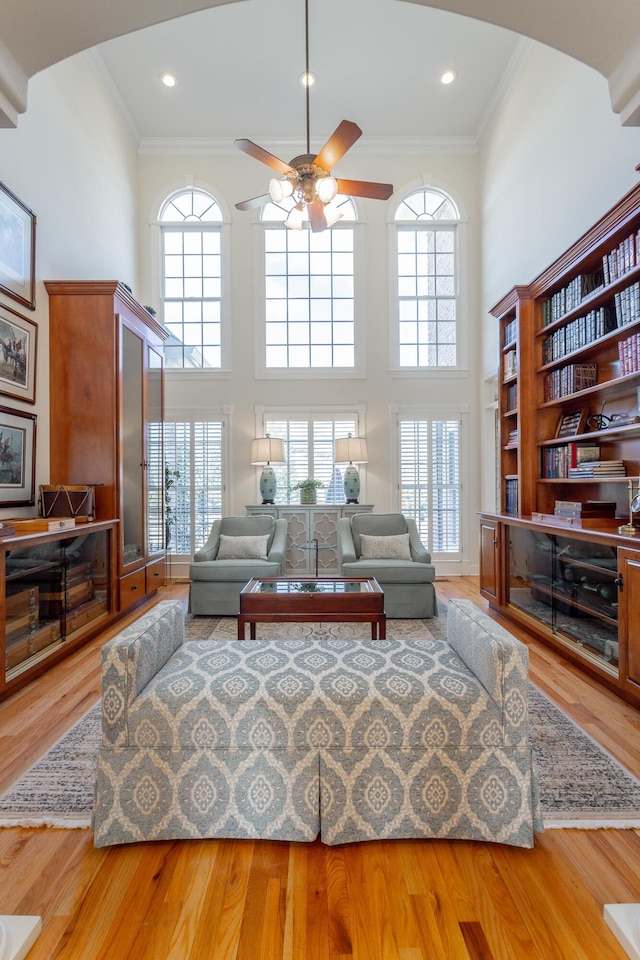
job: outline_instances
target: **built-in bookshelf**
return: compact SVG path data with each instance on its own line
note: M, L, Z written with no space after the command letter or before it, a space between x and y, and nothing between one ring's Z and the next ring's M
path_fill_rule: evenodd
M640 192L639 184L529 285L514 287L491 311L499 323L500 387L499 393L500 457L500 501L496 514L481 514L480 586L489 603L636 704L640 704L640 513L635 511L640 494Z

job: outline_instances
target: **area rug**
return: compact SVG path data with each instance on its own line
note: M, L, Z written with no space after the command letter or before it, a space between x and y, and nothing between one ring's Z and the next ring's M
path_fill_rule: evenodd
M530 683L529 697L531 738L537 764L544 824L548 828L640 828L640 782L555 705L543 692ZM98 703L67 732L46 754L0 797L0 826L83 828L90 826L93 797L95 758L100 738L100 707ZM258 624L257 637L267 639L272 637L334 635L362 638L370 636L369 624ZM237 637L236 618L188 618L186 624L187 639L228 639ZM429 635L441 640L446 635L446 619L442 617L426 621L389 620L386 634L393 639Z

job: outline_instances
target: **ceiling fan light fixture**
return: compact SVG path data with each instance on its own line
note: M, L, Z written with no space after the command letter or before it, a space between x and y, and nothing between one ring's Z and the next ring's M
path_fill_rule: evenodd
M300 84L304 87L311 87L316 83L317 79L316 75L310 71L306 71L299 75L299 80Z
M297 230L301 230L303 225L304 215L304 206L301 202L292 208L287 218L284 222L286 227Z
M273 202L277 204L281 203L286 198L291 196L293 192L293 187L290 181L284 177L284 179L272 178L269 182L269 194Z
M330 203L336 196L338 192L338 184L335 178L329 176L321 177L316 181L316 192L319 199L325 204Z
M327 227L331 227L340 219L345 215L340 209L335 200L326 205L324 208L324 213L327 225Z

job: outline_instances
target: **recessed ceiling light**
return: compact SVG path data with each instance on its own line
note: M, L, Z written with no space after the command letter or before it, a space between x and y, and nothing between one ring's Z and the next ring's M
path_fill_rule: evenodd
M457 72L452 69L446 69L441 76L440 80L443 85L447 85L455 81L457 77Z
M316 83L317 78L314 73L309 71L310 72L304 72L300 75L299 80L300 84L305 87L310 86Z
M176 84L176 77L172 74L168 72L161 73L161 80L164 85L168 87L174 87Z

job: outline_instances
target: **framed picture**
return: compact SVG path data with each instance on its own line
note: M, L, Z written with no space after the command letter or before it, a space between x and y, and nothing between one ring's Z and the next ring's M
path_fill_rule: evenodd
M32 506L35 502L35 469L36 415L0 406L0 507Z
M0 183L0 289L17 301L31 309L35 309L35 248L36 216L4 184Z
M556 433L556 438L578 435L584 432L586 423L587 413L586 409L561 416Z
M30 403L35 403L37 343L37 324L8 307L0 303L0 393Z

